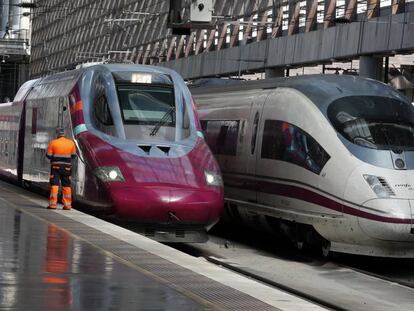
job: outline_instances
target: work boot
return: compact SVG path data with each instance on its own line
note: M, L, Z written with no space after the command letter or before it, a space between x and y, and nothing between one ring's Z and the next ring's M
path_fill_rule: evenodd
M72 208L68 207L65 207L64 205L63 210L70 210Z
M48 205L47 208L48 209L56 210L56 207L52 207Z

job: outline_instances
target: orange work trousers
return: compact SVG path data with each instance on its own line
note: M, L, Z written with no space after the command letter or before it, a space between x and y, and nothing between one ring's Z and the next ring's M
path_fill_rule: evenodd
M71 181L71 165L59 164L52 164L51 168L50 185L51 185L50 190L49 204L49 208L55 209L57 206L59 187L60 181L62 184L62 197L63 209L71 209L72 205Z

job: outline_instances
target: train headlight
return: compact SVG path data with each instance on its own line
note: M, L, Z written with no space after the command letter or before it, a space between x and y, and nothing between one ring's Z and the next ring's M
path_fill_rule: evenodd
M363 176L373 191L378 197L383 198L387 198L391 196L395 196L395 194L393 190L389 185L385 179L385 178L372 175L363 175Z
M105 167L99 167L95 170L95 174L100 180L104 182L117 181L121 181L121 182L125 181L125 180L119 168L117 167L107 166Z
M223 186L223 182L221 174L219 172L205 171L204 174L207 185L212 186Z

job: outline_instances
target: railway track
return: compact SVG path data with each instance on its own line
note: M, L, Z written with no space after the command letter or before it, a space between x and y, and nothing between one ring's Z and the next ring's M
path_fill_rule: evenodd
M255 280L273 287L277 288L318 305L326 308L330 310L344 311L348 309L315 296L306 293L306 292L298 290L294 288L267 278L248 271L247 270L222 261L218 258L212 257L214 256L205 257L208 261L226 268Z
M192 244L171 243L170 246L195 257L201 257L210 262L219 265L268 285L285 291L330 310L350 310L354 311L377 310L411 310L414 303L414 261L404 261L393 259L385 259L346 255L342 255L331 260L315 254L304 252L299 252L284 240L275 240L275 237L252 232L239 227L228 227L219 225L210 237L209 242Z
M357 272L361 273L396 284L408 287L414 290L414 259L397 259L375 258L368 258L360 257L352 258L352 256L343 256L338 258L335 263L345 268L351 269Z
M286 245L280 248L275 246L279 242L257 235L247 234L248 238L240 234L241 239L235 239L236 233L224 235L216 230L215 235L205 244L178 245L173 246L193 256L202 257L211 262L264 283L300 297L331 310L411 310L414 303L414 273L409 273L409 277L402 277L413 267L414 262L406 261L390 260L386 260L357 256L340 256L331 260L327 260L310 253L301 253ZM381 268L385 264L391 267Z

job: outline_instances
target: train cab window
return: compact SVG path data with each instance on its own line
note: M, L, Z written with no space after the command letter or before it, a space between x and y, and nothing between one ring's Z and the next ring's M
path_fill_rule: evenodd
M203 120L201 124L203 128L206 141L213 153L217 155L230 155L235 156L237 149L237 140L239 129L239 120Z
M182 122L182 126L184 130L188 130L190 127L190 120L187 107L185 104L183 104L182 111L182 117L183 121ZM184 100L182 101L184 102Z
M123 119L125 124L157 125L161 122L163 126L175 126L175 102L174 91L172 87L134 84L126 84L124 85L118 85L118 93Z
M264 128L261 154L261 158L268 159L280 160L298 165L319 175L324 166L330 158L329 154L318 144L316 140L303 130L287 122L274 120L266 120Z
M328 108L328 117L336 131L352 143L366 148L382 150L414 150L414 107L411 103L405 102L392 98L377 96L351 96L338 99L330 104Z
M113 121L110 112L108 105L108 103L105 95L101 95L95 100L94 111L95 118L102 124L105 125L113 125Z

